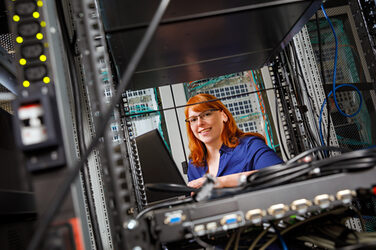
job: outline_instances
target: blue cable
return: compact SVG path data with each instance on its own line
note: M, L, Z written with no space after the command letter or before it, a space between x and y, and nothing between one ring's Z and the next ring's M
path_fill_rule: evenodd
M278 234L278 237L282 246L283 250L288 250L287 244L285 242L280 234Z
M323 139L322 130L322 116L325 104L326 104L326 102L332 94L335 91L330 91L330 92L327 97L324 101L321 107L319 119L319 126L320 140L322 145L324 146L325 144ZM338 89L342 87L350 87L355 89L358 94L360 98L360 102L358 110L353 114L352 113L351 117L359 113L360 110L362 105L362 98L361 94L359 90L355 85L349 84L343 84L336 86L336 88L334 89Z
M286 243L281 235L279 231L275 225L272 225L275 231L280 242L283 249L284 250L288 250L287 244Z
M321 107L319 121L319 126L320 138L322 145L325 145L323 138L321 125L322 119L323 108L327 100L333 92L333 94L334 102L336 107L340 114L346 117L353 117L359 113L361 109L362 105L362 96L359 90L356 86L349 84L343 84L336 86L336 73L337 69L338 49L338 42L335 30L324 8L323 4L322 3L321 8L325 17L329 24L333 33L335 41L335 56L334 60L333 79L333 89L329 94L327 98L324 101ZM355 89L357 92L359 96L360 100L359 108L358 109L355 113L351 114L347 114L341 110L337 101L336 95L336 91L339 87L340 88L346 86L347 86ZM327 132L330 133L330 131ZM328 116L330 115L329 113Z

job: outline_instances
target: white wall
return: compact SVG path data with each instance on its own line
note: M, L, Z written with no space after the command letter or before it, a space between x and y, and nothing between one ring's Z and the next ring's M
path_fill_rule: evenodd
M182 164L181 163L188 159L189 151L188 146L188 142L186 130L185 123L184 107L178 108L175 112L173 98L174 95L175 103L176 107L185 105L187 100L185 94L183 84L173 84L172 87L173 95L170 86L159 87L160 95L163 109L173 108L172 109L164 111L165 120L173 158L181 173L187 182L187 176L183 174ZM183 139L184 147L186 154L186 159L184 156L184 152L179 130L179 125Z

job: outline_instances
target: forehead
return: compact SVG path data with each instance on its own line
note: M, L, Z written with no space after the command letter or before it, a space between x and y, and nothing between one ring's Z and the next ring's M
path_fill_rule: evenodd
M188 115L189 117L193 116L197 116L198 115L204 111L206 110L204 109L196 109L193 107L191 108L189 108L188 111Z

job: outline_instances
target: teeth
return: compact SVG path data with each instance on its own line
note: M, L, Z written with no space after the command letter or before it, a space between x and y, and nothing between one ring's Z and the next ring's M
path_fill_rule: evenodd
M201 131L200 132L200 133L205 132L211 130L209 129L205 129Z

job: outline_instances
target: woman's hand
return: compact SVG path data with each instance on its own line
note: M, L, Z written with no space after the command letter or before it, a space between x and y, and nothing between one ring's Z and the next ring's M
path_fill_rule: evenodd
M206 180L206 177L203 177L196 179L189 182L188 185L190 187L195 188L199 188L203 185Z
M239 186L241 184L240 181L240 176L243 175L247 176L253 173L257 172L257 170L252 170L254 171L250 171L239 173L223 176L217 178L216 186L215 186L216 188L233 187Z

